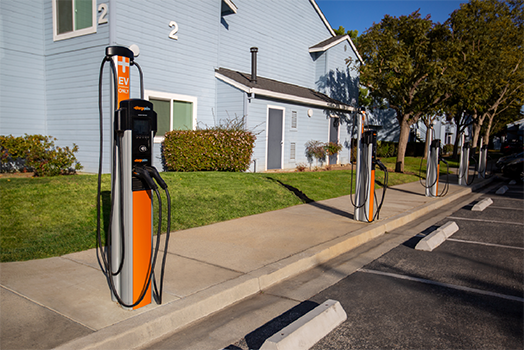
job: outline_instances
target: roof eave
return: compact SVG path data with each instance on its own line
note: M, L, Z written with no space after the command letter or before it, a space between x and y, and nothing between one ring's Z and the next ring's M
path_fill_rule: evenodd
M215 72L215 77L220 80L235 87L244 92L251 94L273 98L303 104L315 106L324 108L337 110L347 112L351 112L355 110L354 107L348 105L316 100L278 92L252 87L247 86L233 79L227 77L222 74Z

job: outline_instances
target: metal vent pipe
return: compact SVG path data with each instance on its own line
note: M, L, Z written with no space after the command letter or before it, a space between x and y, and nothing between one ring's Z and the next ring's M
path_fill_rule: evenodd
M257 56L258 48L256 47L252 47L250 48L251 54L251 82L256 84L257 82Z

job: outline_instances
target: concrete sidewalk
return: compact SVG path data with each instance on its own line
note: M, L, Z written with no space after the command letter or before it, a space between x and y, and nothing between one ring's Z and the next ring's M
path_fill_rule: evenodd
M493 178L475 182L473 187L450 186L448 194L441 198L428 198L424 196L424 188L417 182L388 188L379 221L371 223L353 221L353 208L347 196L288 208L197 228L172 233L167 261L162 305L153 304L134 311L124 310L112 301L106 280L98 265L94 249L60 257L22 262L2 263L0 272L1 310L0 318L1 338L0 349L50 349L128 349L137 348L282 281L314 267L453 201L490 182Z

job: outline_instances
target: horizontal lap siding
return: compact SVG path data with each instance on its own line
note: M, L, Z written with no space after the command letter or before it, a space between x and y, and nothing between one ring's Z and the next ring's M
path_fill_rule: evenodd
M330 37L330 33L308 0L251 1L247 0L237 0L238 13L223 17L230 29L220 26L220 43L219 66L250 73L251 61L250 47L258 46L258 75L264 77L315 89L315 66L308 48Z
M144 72L145 89L194 96L198 98L197 122L213 126L213 114L216 109L215 99L216 93L216 84L214 74L217 62L217 49L218 41L217 30L220 19L220 1L199 1L197 6L194 2L186 1L177 1L160 0L156 1L122 1L118 3L119 8L126 7L125 11L118 11L118 29L117 33L118 41L124 45L136 44L140 47L141 53L138 60ZM178 24L177 40L169 39L169 34L173 28L168 27L171 20Z
M244 92L236 88L217 79L217 108L215 112L216 124L217 126L221 123L223 124L229 121L240 120L244 115ZM248 115L246 119L250 119ZM211 126L216 126L214 125L208 125Z
M61 146L71 146L75 144L79 146L77 157L86 172L96 172L98 168L99 150L98 82L100 65L105 54L105 49L109 41L108 24L98 25L96 33L58 41L53 41L52 26L52 1L45 1L45 39L47 91L47 122L48 134L57 138L56 143ZM104 171L108 173L110 156L109 133L110 116L109 105L109 69L105 69L104 74L104 123L105 127L104 136L106 140L104 148Z
M358 102L358 76L357 67L354 63L350 66L348 67L345 60L349 57L354 62L356 61L356 56L348 41L344 41L328 49L324 54L324 62L318 62L324 64L326 69L324 73L319 78L317 82L317 87L322 91L331 97L345 103L356 106Z
M202 125L214 126L216 119L233 118L248 113L248 127L259 133L253 158L258 158L259 169L265 166L265 133L268 103L286 107L284 156L285 168L304 161L304 143L311 139L328 141L328 116L322 109L314 108L314 118L307 118L308 107L256 99L244 106L244 93L215 79L215 68L223 67L250 73L251 59L249 47L258 46L258 75L306 87L318 89L319 62L315 62L308 48L330 37L330 33L308 0L258 1L235 0L239 13L223 17L228 29L221 22L219 0L202 0L197 3L185 0L132 1L116 0L110 3L116 5L116 20L115 43L122 46L138 45L142 54L136 59L143 69L145 89L197 97L197 121ZM52 32L52 1L2 1L2 35L0 45L3 65L9 67L0 71L2 93L1 102L3 107L0 127L3 131L8 126L14 132L45 133L57 137L59 146L70 146L75 142L79 147L78 157L87 172L96 172L98 164L98 77L100 64L109 41L109 24L98 25L97 33L54 42ZM104 171L109 171L109 69L104 70L104 131L106 139ZM333 70L345 68L344 53L338 49L322 58L324 67ZM131 68L131 97L139 97L137 69ZM299 114L298 131L290 133L289 126L293 109ZM169 21L176 21L179 27L177 40L169 39ZM297 147L295 163L289 161L290 142L295 142ZM11 115L16 115L21 122L14 123ZM159 157L160 153L157 145L154 153ZM97 3L109 3L102 0Z
M268 105L281 108L285 108L284 123L284 169L294 169L298 163L307 163L307 159L305 155L305 145L308 140L317 140L323 142L327 142L329 129L328 111L324 109L263 99L254 99L249 105L249 109L248 128L257 134L257 138L254 153L252 158L257 161L257 171L261 171L265 170L266 158L267 127L266 122ZM297 111L297 129L292 131L291 127L292 111ZM290 159L290 153L291 143L296 143L296 156L294 161ZM313 116L309 117L307 113L310 108L313 112Z
M20 136L24 134L46 134L46 124L45 120L46 110L44 44L44 27L43 6L42 1L1 1L0 6L1 19L0 52L0 60L2 67L0 71L0 134Z

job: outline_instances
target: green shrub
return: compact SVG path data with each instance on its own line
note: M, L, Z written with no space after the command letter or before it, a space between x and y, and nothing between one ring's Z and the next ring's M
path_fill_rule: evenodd
M398 143L390 141L377 141L377 157L384 158L396 156L398 147Z
M445 154L449 154L453 152L453 147L455 147L451 144L447 144L443 146L443 153Z
M72 150L68 147L59 147L54 145L55 138L50 136L36 135L26 135L22 137L6 136L0 135L0 151L2 167L2 171L7 171L11 172L20 171L33 171L36 176L51 176L73 174L78 170L82 169L82 167L73 154L78 151L78 146L74 144Z
M213 129L199 130L175 130L165 134L165 139L163 143L163 156L166 168L171 171L244 171L248 169L250 164L256 137L252 132L237 129L231 130L216 128Z
M328 155L332 156L338 154L342 149L343 148L342 145L336 142L330 142L324 146Z

